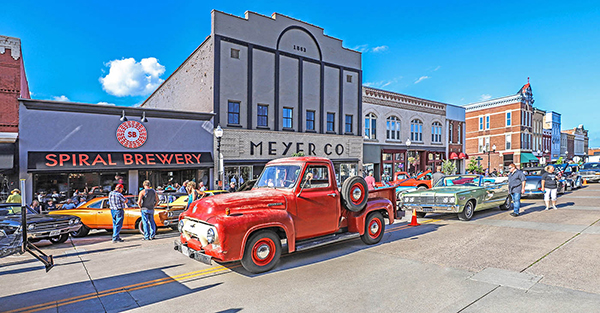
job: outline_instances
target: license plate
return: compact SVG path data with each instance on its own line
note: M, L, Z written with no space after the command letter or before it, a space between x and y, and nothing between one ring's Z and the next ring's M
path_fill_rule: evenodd
M189 257L190 253L190 251L188 247L181 245L181 251L183 255L184 253L184 255Z
M432 212L434 211L433 208L429 207L426 207L422 208L422 211L425 212Z
M49 235L51 237L52 237L60 235L60 230L53 230L55 231L51 231Z

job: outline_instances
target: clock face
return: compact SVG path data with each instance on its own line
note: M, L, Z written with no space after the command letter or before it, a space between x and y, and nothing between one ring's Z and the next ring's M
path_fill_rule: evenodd
M127 148L135 149L140 147L146 142L147 138L147 131L144 125L139 122L135 121L126 121L119 125L116 132L116 137L120 144Z

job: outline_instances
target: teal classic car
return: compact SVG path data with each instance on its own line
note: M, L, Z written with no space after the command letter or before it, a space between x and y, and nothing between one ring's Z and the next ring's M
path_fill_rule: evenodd
M460 220L469 221L473 216L473 212L498 207L507 211L511 206L511 198L509 194L508 185L507 181L498 183L491 180L486 180L482 175L453 175L451 176L446 176L439 180L434 187L428 190L421 190L404 193L402 197L402 205L405 210L416 210L418 217L423 217L428 213L457 213Z

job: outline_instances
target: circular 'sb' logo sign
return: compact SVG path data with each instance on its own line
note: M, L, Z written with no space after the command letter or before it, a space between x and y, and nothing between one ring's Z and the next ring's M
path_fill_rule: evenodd
M139 122L135 121L126 121L119 125L116 132L116 136L120 144L127 148L137 148L143 145L147 138L147 131L143 124Z

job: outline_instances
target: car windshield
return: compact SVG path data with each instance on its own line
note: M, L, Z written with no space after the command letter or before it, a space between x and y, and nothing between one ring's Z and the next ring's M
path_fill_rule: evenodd
M477 175L455 175L453 176L446 176L442 179L437 182L435 187L452 186L462 185L463 186L474 186L478 187L480 184L481 177Z
M273 165L265 168L262 173L256 184L256 188L270 187L277 188L291 188L296 185L301 169L299 165Z
M19 205L3 205L1 206L0 207L0 216L10 216L21 215L21 206ZM28 207L27 209L27 213L30 214L37 214L37 213L33 211Z
M587 163L583 165L582 169L600 169L600 163Z

